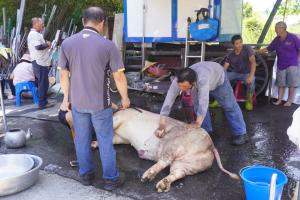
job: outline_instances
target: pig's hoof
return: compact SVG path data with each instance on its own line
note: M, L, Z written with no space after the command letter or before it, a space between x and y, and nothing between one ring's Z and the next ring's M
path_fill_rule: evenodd
M171 185L170 181L166 178L164 178L164 179L158 182L156 186L158 192L168 192L170 189Z
M155 174L154 171L150 171L148 172L148 171L144 173L146 174L143 175L141 180L142 182L151 181L155 178Z

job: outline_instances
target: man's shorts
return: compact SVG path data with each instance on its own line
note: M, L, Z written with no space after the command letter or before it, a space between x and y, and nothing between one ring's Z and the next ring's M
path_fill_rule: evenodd
M276 86L281 87L299 87L300 85L300 67L296 66L291 66L286 69L282 70L277 70L276 79Z
M70 129L70 127L66 119L66 114L68 111L59 110L58 116L59 120L62 124L66 126Z

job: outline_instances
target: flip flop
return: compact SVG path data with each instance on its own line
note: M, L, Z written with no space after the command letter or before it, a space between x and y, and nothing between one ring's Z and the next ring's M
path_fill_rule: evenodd
M274 104L272 105L278 106L282 105L283 102L281 101L277 101L272 103Z
M288 107L290 107L292 104L292 102L287 101L287 102L283 104L283 106Z

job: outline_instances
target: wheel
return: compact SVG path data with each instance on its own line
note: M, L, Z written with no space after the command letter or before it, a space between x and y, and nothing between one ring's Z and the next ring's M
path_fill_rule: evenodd
M260 54L256 53L255 56L256 60L256 64L255 81L255 88L256 94L257 96L263 92L267 85L268 81L269 74L268 73L268 66L266 62L262 56Z
M264 59L260 54L256 53L255 56L256 60L256 64L255 81L255 88L256 94L257 96L262 93L267 85L268 79L268 68L267 64ZM211 60L214 62L216 62L222 65L224 64L225 58L223 57L218 57Z

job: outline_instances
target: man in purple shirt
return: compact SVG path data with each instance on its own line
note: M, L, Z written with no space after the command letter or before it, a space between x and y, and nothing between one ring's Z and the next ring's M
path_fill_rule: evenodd
M299 66L298 59L300 55L300 39L295 35L287 32L287 25L283 22L278 22L275 26L275 31L277 36L271 43L268 47L260 50L262 53L276 51L277 57L277 65L276 84L278 87L278 100L273 105L282 105L282 100L284 93L285 88L288 87L289 89L289 93L287 101L283 106L291 106L294 99L295 93L295 89L300 86L300 70Z

